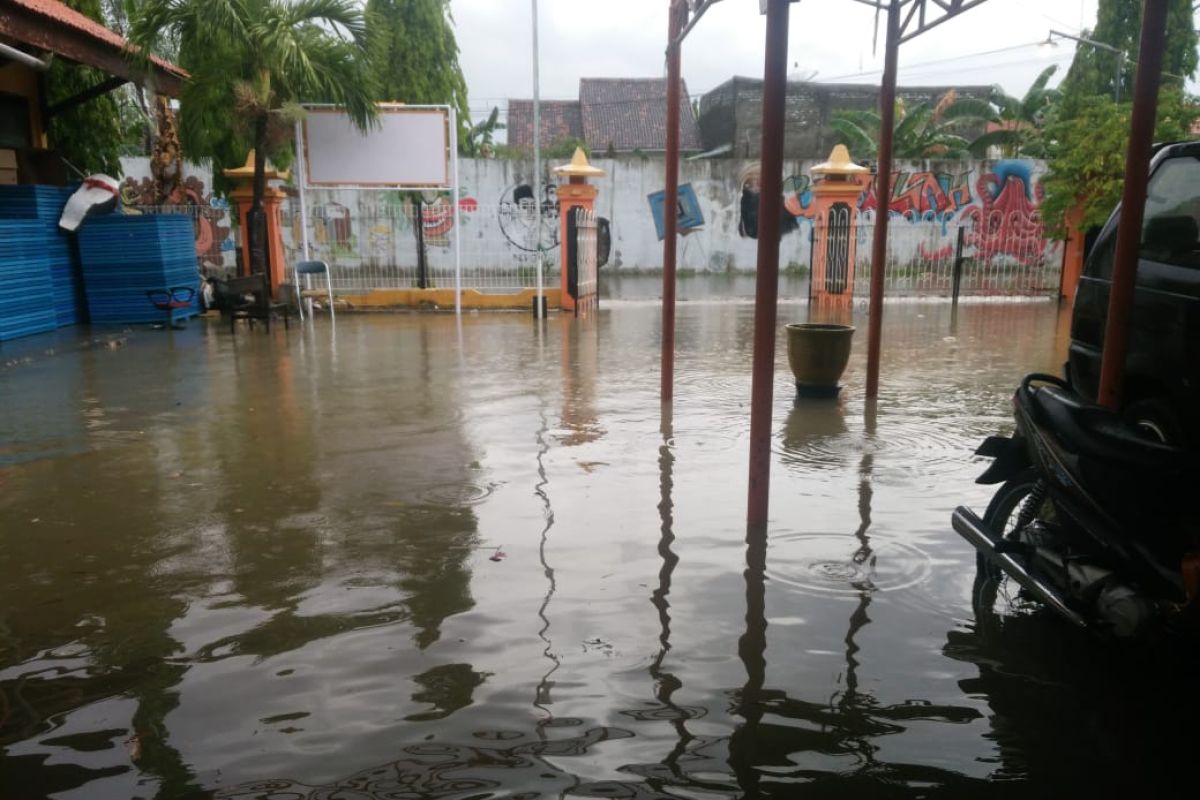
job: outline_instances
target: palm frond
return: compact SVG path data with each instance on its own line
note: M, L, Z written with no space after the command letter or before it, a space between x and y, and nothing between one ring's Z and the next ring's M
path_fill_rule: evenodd
M970 154L979 158L985 157L988 149L993 146L1008 147L1019 147L1022 138L1019 131L1007 129L989 131L971 141L968 147Z

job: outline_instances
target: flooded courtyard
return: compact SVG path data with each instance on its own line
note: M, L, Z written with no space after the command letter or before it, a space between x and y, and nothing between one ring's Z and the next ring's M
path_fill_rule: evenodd
M199 321L183 332L110 330L43 338L0 355L0 798L423 798L1046 797L1153 786L1157 796L1183 796L1198 709L1189 675L1154 674L1135 654L1113 653L1045 617L992 633L976 625L970 599L975 554L949 527L953 506L987 504L973 450L984 436L1012 429L1010 393L1026 371L1060 372L1069 322L1052 302L967 304L905 302L886 307L881 400L864 404L865 309L840 403L794 403L781 332L777 360L769 537L747 539L745 523L753 280L681 283L674 418L663 421L658 404L660 316L655 279L624 279L591 320L551 317L541 330L524 314L347 316L267 333ZM809 318L804 302L783 300L780 324ZM786 282L781 297L803 296Z

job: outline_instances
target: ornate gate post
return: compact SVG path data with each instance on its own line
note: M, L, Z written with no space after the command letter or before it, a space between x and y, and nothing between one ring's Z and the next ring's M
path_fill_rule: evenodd
M810 303L815 305L850 304L853 297L859 198L864 188L861 177L869 173L868 168L853 163L845 146L840 144L835 146L828 160L812 168L814 217L812 271L810 283Z

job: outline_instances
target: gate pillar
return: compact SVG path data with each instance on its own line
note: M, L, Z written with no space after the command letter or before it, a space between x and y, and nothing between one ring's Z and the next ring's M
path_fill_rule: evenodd
M577 148L570 163L553 169L554 174L568 179L567 183L558 185L556 192L559 203L561 310L566 311L574 311L576 307L576 299L569 284L569 265L567 261L570 252L575 250L568 246L569 222L576 208L582 208L592 212L599 189L587 182L589 177L603 177L606 173L598 168L591 166L582 148Z
M853 298L859 198L863 191L869 170L852 162L846 147L840 144L835 146L828 160L812 168L813 182L813 209L812 272L810 278L810 305L849 305Z

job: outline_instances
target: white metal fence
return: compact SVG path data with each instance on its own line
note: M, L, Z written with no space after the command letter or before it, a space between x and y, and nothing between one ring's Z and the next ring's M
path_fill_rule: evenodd
M236 243L233 231L231 208L226 204L214 205L147 205L125 206L124 211L128 214L179 214L189 217L193 224L198 265L206 274L222 277L232 272L236 266Z
M1061 275L1062 243L1046 240L1040 220L1036 216L994 213L988 217L976 216L960 220L942 221L933 219L915 221L894 217L889 221L884 283L887 296L949 296L954 289L955 267L961 256L959 292L963 295L1024 296L1048 295L1058 291ZM846 228L835 223L815 222L812 241L819 243L826 232L835 240L839 235L853 237L854 253L853 286L842 289L836 283L845 277L830 271L827 290L837 293L852 291L855 296L869 296L874 215L867 213ZM834 249L842 252L843 245L834 241Z
M334 289L343 293L359 293L375 289L448 288L455 286L454 235L461 235L462 287L487 292L502 292L537 286L538 230L536 209L528 204L479 205L474 203L460 205L461 232L455 232L453 209L446 201L432 204L390 201L383 195L378 205L359 204L355 209L332 201L309 208L310 257L328 262ZM557 281L559 258L559 221L555 212L542 217L541 234L544 279L551 285ZM290 263L300 258L300 222L297 203L283 205L283 244Z

